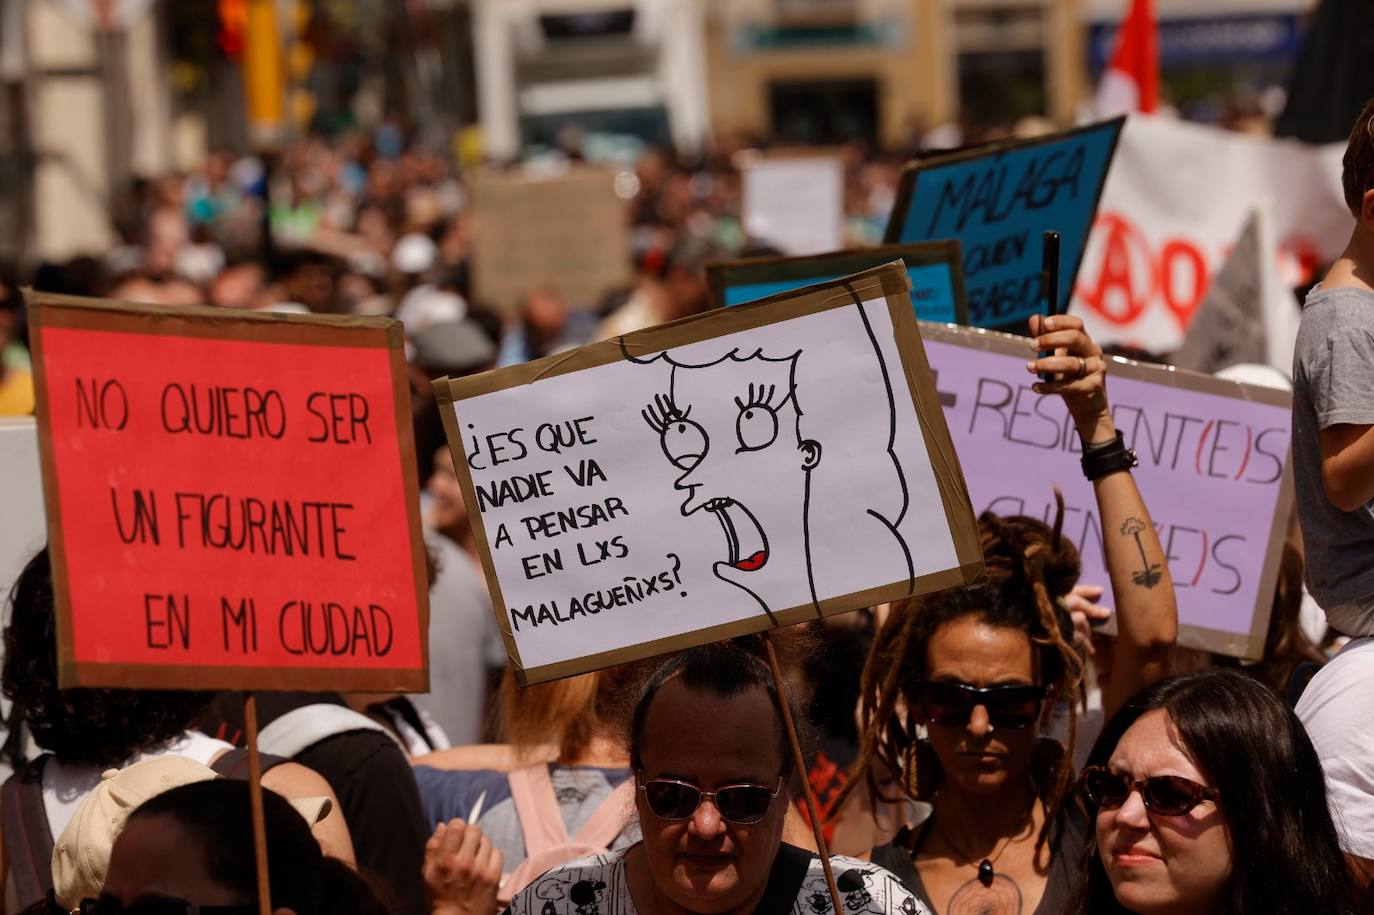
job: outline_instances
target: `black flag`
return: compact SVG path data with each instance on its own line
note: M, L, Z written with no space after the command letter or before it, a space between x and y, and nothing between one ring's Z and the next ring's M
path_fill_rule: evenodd
M1275 126L1275 136L1295 138L1310 143L1344 142L1357 116L1374 93L1374 3L1369 0L1323 0L1312 17L1306 38L1289 83L1287 103Z

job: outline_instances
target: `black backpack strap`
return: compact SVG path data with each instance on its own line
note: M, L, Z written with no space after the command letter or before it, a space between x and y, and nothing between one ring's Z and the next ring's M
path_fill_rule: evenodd
M249 752L247 748L234 748L224 752L212 762L210 768L222 777L246 781L249 777ZM265 773L276 766L291 761L283 757L267 754L260 754L261 771Z
M795 906L811 864L818 856L805 850L782 842L773 864L764 894L754 911L756 915L775 915L782 912L790 912Z
M44 754L31 761L8 778L0 788L0 828L3 834L6 861L13 876L17 901L22 909L44 899L53 887L51 862L55 842L47 816L42 793L42 774L44 766L50 755Z

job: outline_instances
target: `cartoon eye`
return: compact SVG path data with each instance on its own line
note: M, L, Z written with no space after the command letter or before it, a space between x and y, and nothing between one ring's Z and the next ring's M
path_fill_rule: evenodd
M661 446L664 453L672 464L684 471L689 471L696 467L704 457L710 443L704 430L695 422L685 418L679 418L667 423L661 434Z
M775 411L767 405L754 404L743 406L737 418L737 435L740 445L737 453L763 449L772 444L778 434L778 420Z

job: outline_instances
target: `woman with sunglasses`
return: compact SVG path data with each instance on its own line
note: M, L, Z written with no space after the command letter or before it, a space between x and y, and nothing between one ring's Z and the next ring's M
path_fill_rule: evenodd
M507 912L516 915L683 915L687 913L819 915L833 911L819 858L781 841L795 765L782 719L783 702L767 664L750 647L752 639L689 650L667 658L649 678L634 708L629 751L635 780L635 808L643 839L627 849L581 859L548 871L516 896ZM914 915L927 912L891 873L873 865L840 856L830 859L847 914Z
M952 591L896 605L877 636L862 679L862 754L847 788L865 784L877 803L898 802L880 784L892 775L902 795L928 804L929 815L874 851L873 861L891 870L938 915L1061 915L1079 884L1081 855L1090 827L1080 811L1064 810L1070 787L1076 724L1074 708L1083 668L1065 603L1080 574L1077 550L1062 532L1063 500L1052 525L1026 516L1002 517L986 511L978 520L988 577L987 586ZM1177 612L1167 563L1130 470L1136 458L1116 432L1106 396L1104 358L1075 316L1032 318L1030 348L1057 353L1027 362L1028 372L1057 374L1057 379L1032 385L1037 393L1062 395L1083 443L1083 472L1094 484L1097 505L1079 507L1100 532L1117 611L1116 659L1102 697L1108 713L1141 687L1163 676L1177 630ZM1065 717L1065 743L1050 738L1058 711Z
M1081 915L1243 913L1344 915L1362 910L1329 812L1321 764L1305 731L1293 712L1267 688L1236 670L1212 670L1168 679L1144 690L1107 723L1080 778L1082 796L1096 822L1083 893L1075 910Z

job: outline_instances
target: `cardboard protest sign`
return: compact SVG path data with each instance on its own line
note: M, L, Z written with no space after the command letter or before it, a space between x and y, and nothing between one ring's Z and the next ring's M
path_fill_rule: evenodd
M272 315L221 309L174 309L34 294L30 300L42 470L57 611L59 662L62 685L154 688L424 691L427 687L427 580L420 524L409 392L400 324L387 319Z
M519 307L523 296L535 288L548 287L563 295L574 310L593 310L599 308L606 293L632 281L627 204L614 191L614 171L588 167L550 178L483 171L474 178L472 205L475 233L472 270L475 295L508 311Z
M1125 343L1163 354L1178 349L1210 287L1258 204L1268 202L1285 286L1292 288L1315 279L1314 268L1337 258L1349 239L1353 220L1344 202L1341 177L1344 143L1320 147L1239 133L1164 117L1132 115L1123 131L1078 277L1072 309L1099 343Z
M1041 300L1042 236L1049 229L1062 234L1060 309L1065 311L1124 117L1062 133L1033 139L998 142L916 161L905 168L884 240L890 243L959 239L963 244L964 270L969 306L969 323L982 327L1022 329L1029 315L1043 311Z
M500 623L521 683L538 682L720 639L976 581L983 570L972 512L930 379L907 292L906 267L896 264L755 303L702 314L539 361L457 381L435 381L458 470Z
M967 323L967 303L965 298L960 243L954 241L910 245L887 245L798 258L751 258L708 264L706 269L713 307L732 306L866 270L896 260L905 262L911 286L910 294L918 319L938 322Z
M1174 369L1110 359L1108 388L1115 424L1141 461L1133 472L1157 528L1178 594L1181 644L1253 660L1262 654L1280 557L1292 502L1292 481L1288 461L1291 397L1283 392ZM1063 532L1080 548L1083 582L1108 584L1101 533L1093 487L1081 474L1079 438L1061 398L1034 394L1025 365L1032 355L1025 339L996 333L922 325L927 353L975 508L1005 514L1026 514L1054 520L1053 486L1061 487L1067 506Z
M36 421L30 417L18 418L0 418L0 480L5 481L0 488L0 573L0 610L4 607L14 582L24 566L35 553L45 545L47 537L44 515Z
M792 157L761 157L742 168L742 218L744 230L750 237L770 244L790 257L817 254L842 248L844 221L844 164L837 156L805 155Z

